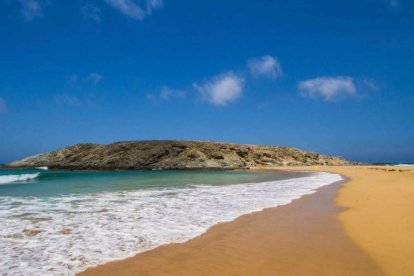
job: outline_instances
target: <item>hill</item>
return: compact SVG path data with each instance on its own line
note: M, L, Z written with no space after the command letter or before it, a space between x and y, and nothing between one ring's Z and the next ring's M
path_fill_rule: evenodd
M102 144L85 143L77 144L43 154L39 154L6 164L6 167L18 168L47 166L51 169L89 169L105 170L154 169L235 169L262 166L336 165L344 165L352 163L340 157L333 157L290 147L257 145L204 141L171 140L159 141L141 141L119 142L108 144Z

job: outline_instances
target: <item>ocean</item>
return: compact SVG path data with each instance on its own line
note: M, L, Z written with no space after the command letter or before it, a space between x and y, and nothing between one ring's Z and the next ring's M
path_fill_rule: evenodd
M240 170L228 171L55 171L40 169L0 169L0 275L73 275L90 267L110 261L128 257L164 244L184 242L205 232L212 226L220 222L230 221L241 215L288 203L304 195L313 193L318 188L343 179L340 175L322 172L256 171Z

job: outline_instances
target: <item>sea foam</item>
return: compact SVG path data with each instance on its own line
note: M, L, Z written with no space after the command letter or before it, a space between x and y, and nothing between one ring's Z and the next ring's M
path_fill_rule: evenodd
M7 184L15 182L21 182L28 181L37 177L41 174L39 173L35 173L33 174L29 174L11 175L0 175L0 184Z
M216 186L210 185L190 185L184 188L171 188L147 190L125 191L63 196L48 198L22 197L0 197L0 275L72 275L89 267L117 259L128 257L164 244L186 241L203 233L212 226L220 222L230 221L241 215L271 207L287 204L304 195L313 193L318 188L343 179L340 175L322 172L315 172L307 176L293 179L255 183Z

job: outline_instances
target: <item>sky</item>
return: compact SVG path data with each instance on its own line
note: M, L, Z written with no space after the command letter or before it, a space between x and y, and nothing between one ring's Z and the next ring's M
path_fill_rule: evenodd
M414 2L407 0L317 0L312 1L244 0L210 1L200 0L1 0L0 5L0 163L82 142L108 143L117 141L159 139L193 139L290 146L365 162L414 162Z

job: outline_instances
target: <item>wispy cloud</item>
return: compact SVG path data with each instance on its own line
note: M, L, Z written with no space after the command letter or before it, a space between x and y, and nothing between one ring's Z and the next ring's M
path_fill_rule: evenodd
M1 97L0 100L0 113L7 112L8 110L8 108L6 103Z
M247 62L247 65L251 73L254 77L267 77L275 79L283 75L283 72L280 64L277 58L268 55L257 58L253 59L252 59Z
M301 92L301 96L316 98L321 98L326 101L334 101L343 99L347 97L357 96L357 90L353 78L349 77L341 76L334 76L332 77L322 77L301 81L299 82L298 87Z
M96 72L92 72L86 76L81 77L77 74L73 74L67 77L67 83L73 86L81 86L85 84L90 83L96 85L102 81L103 77L102 75Z
M57 94L59 95L55 95L54 98L55 102L59 104L64 105L75 107L77 107L81 105L81 101L75 96L66 94Z
M163 7L163 1L161 0L147 0L146 5L146 11L148 15L150 15L154 9L158 9Z
M93 72L86 75L80 76L77 74L72 74L66 78L67 83L67 87L62 92L57 94L53 96L53 101L59 106L74 107L85 108L89 108L96 109L98 106L96 102L96 93L98 83L102 82L103 76L97 72Z
M198 91L205 100L215 105L226 105L234 101L239 98L242 94L244 85L244 79L230 71L226 73L218 75L214 77L210 80L200 85L193 83L193 86L196 91Z
M124 14L134 19L141 20L145 17L145 11L132 0L105 0L105 1Z
M380 87L374 79L369 78L365 78L360 81L360 87L361 85L364 90L372 91L376 92L380 90Z
M163 4L163 0L147 0L144 7L143 6L138 4L137 1L133 0L105 0L106 2L119 11L124 14L136 20L143 20L146 16L151 14L154 9L162 8Z
M81 96L81 97L68 93L62 93L54 96L53 99L54 101L58 106L76 108L80 108L97 109L98 107L97 102L96 104L96 99L86 96Z
M42 16L42 7L39 1L35 0L20 0L21 6L21 12L23 16L27 21L31 21L33 18Z
M164 100L167 100L173 98L181 98L185 97L187 91L178 89L173 89L169 87L165 86L164 85L161 89L160 94L160 98Z
M90 73L87 79L88 80L95 84L98 84L103 78L104 77L100 74L95 72L91 73Z
M82 8L82 13L84 17L84 18L91 19L97 23L100 24L101 22L101 9L94 5L89 3L89 4L84 5Z
M398 0L389 0L389 3L391 7L395 8L399 8L400 6L400 1Z
M67 83L73 85L77 83L79 78L77 74L73 74L67 77L66 78Z
M187 91L182 89L174 89L167 86L162 86L158 93L147 93L146 95L147 99L153 102L154 103L159 103L162 101L166 101L174 99L182 99L186 97L187 93Z

